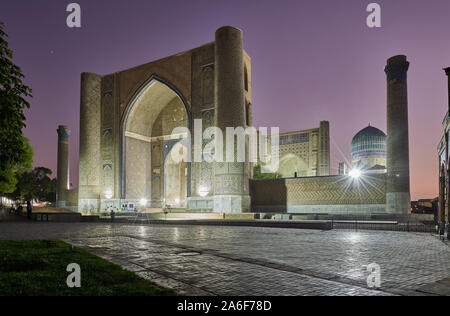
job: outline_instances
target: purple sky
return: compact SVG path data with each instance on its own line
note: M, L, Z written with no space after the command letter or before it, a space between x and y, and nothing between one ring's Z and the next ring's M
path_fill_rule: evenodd
M409 108L412 199L437 197L438 187L437 146L441 136L441 123L447 107L447 82L442 68L450 65L450 0L398 0L392 1L276 0L141 0L77 0L82 9L82 29L69 29L65 23L67 15L64 8L72 1L54 0L0 0L0 20L5 22L11 48L14 52L14 60L24 71L27 83L33 90L32 108L27 113L27 128L24 133L30 139L35 151L35 165L46 166L56 171L57 124L67 124L71 129L71 181L76 187L78 180L78 152L80 73L86 71L105 74L131 67L199 46L214 40L214 30L223 25L232 25L244 29L244 47L252 58L254 123L258 126L278 126L284 131L317 127L320 120L329 120L331 132L332 172L337 173L337 162L350 159L350 142L354 134L370 123L386 132L386 101L384 65L389 56L406 53L411 64L409 74ZM382 6L382 28L370 30L366 25L366 5L375 1Z

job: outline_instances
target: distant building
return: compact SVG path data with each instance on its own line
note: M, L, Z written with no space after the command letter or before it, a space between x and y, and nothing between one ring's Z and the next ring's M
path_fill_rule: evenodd
M434 214L434 207L433 203L435 199L420 199L417 201L412 201L411 204L412 213L419 214Z
M450 109L450 67L445 69L444 69L446 74L448 77L448 91L449 95L448 102L448 110L442 122L443 131L443 135L438 146L439 172L439 231L441 235L447 234L447 238L450 239L449 228L449 194L450 190L449 185L450 174L449 169L450 166L449 161L450 150L449 149L449 141L450 119L449 115Z
M339 162L338 169L338 175L343 175L347 174L347 164L346 166L345 162Z
M449 186L449 173L448 168L449 166L448 161L449 149L449 145L448 141L449 137L450 122L449 113L447 112L442 124L443 124L443 135L440 142L438 147L439 163L439 214L440 231L443 235L445 231L445 227L449 222L449 210L448 206Z
M330 160L329 121L320 121L320 127L306 130L281 133L279 135L279 167L277 172L282 178L296 177L326 176L330 175Z
M352 168L357 168L366 173L386 173L386 134L377 128L370 126L370 125L360 131L353 137L351 147L352 153Z

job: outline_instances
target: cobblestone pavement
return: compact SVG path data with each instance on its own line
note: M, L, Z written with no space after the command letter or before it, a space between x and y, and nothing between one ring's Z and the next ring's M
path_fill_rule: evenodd
M439 282L450 277L450 246L429 234L393 232L355 232L338 230L326 231L253 227L144 225L89 223L0 223L0 239L32 239L55 238L64 240L123 266L154 282L188 295L385 295L450 294L445 292L448 288ZM366 264L376 263L381 266L381 288L376 290L368 288ZM439 292L435 291L437 283Z

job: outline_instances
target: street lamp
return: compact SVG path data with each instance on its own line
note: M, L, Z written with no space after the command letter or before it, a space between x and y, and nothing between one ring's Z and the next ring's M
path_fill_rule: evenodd
M142 198L140 201L140 205L144 207L146 206L148 201L146 200L148 199Z
M198 191L200 196L203 197L207 196L209 193L209 191L207 187L205 186L200 186L199 191Z
M361 175L361 170L360 170L356 168L352 169L349 173L349 175L354 179L358 179Z

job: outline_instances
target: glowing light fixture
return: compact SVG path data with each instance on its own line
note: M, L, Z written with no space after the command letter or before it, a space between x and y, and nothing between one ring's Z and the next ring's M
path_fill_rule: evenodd
M146 206L148 201L146 200L148 199L142 198L140 201L140 205L142 206Z
M350 176L355 179L359 178L361 176L361 172L360 170L355 168L356 169L352 169L349 173Z
M208 188L204 186L200 186L199 190L198 192L200 196L204 197L208 195L209 193L209 192Z
M105 193L106 200L107 199L111 199L113 195L111 190L107 190Z

